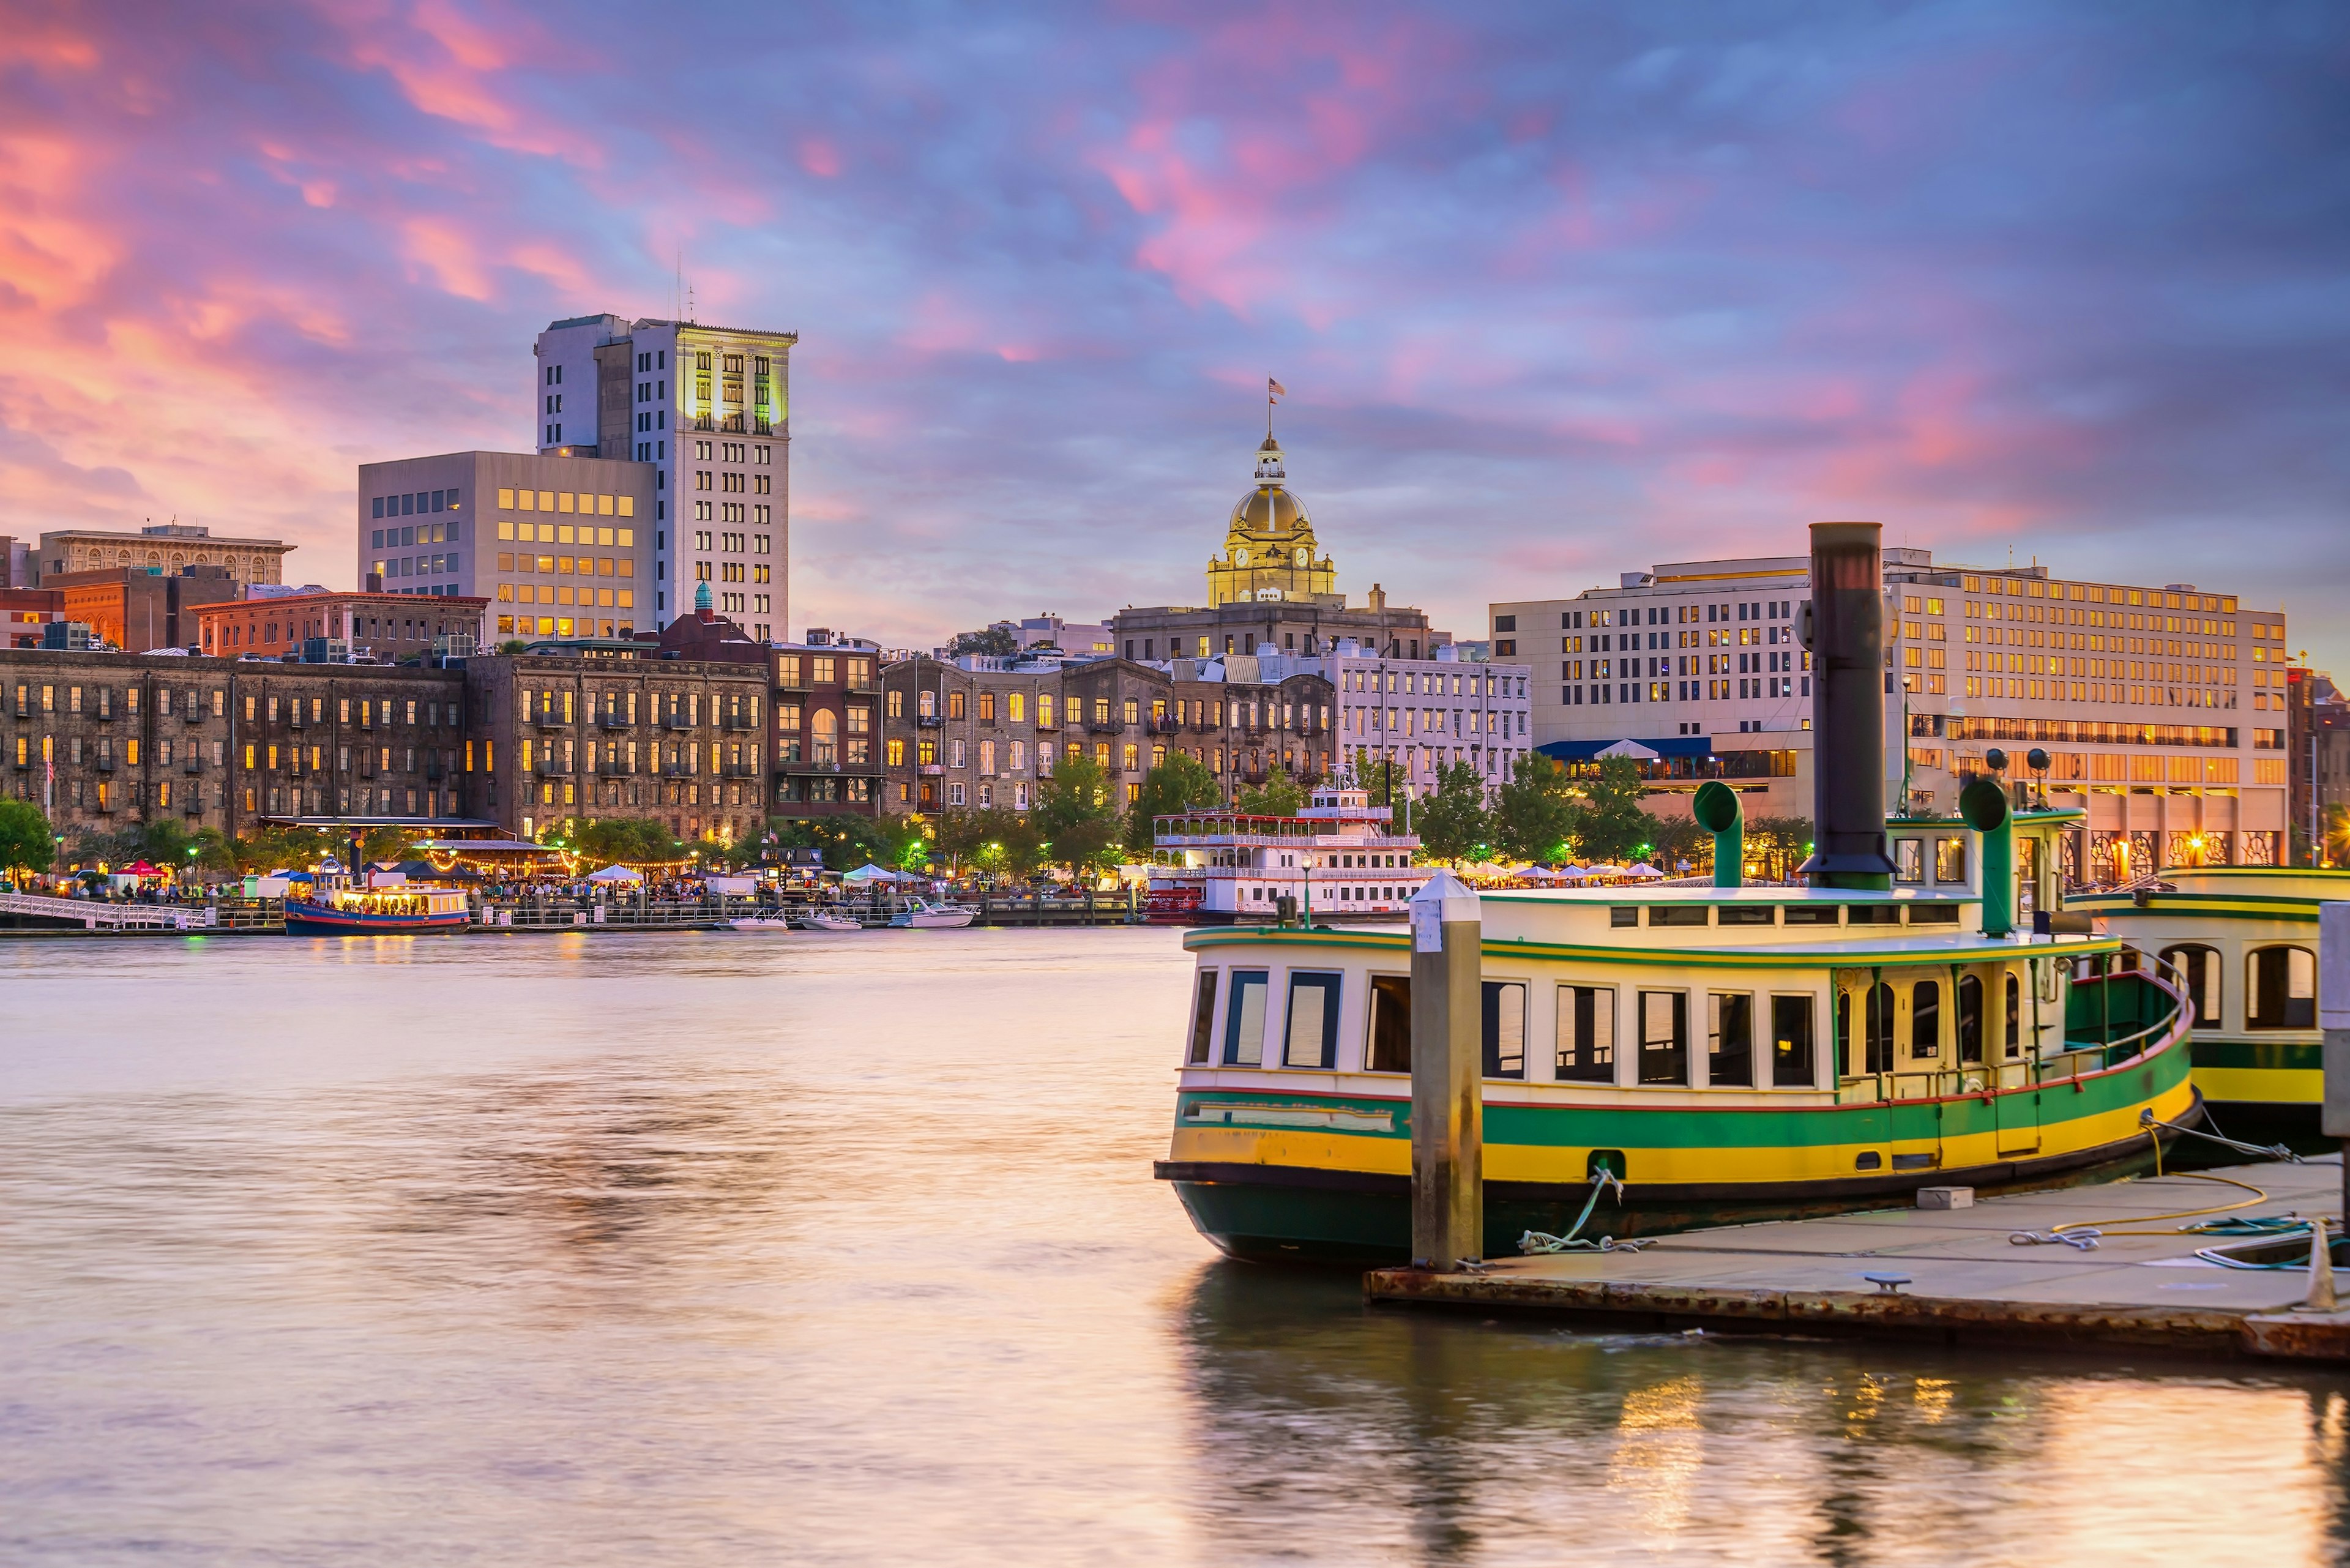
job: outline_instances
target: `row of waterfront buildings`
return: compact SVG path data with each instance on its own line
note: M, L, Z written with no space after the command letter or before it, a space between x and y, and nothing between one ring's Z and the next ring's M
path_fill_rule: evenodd
M1204 604L1126 609L1097 625L1010 620L931 653L822 632L788 641L788 359L795 335L595 315L553 323L535 347L535 450L449 453L362 465L355 491L354 590L286 585L285 545L172 523L130 535L80 528L0 541L0 607L8 613L5 790L42 803L63 831L166 814L235 834L255 824L416 822L531 837L572 816L653 815L683 837L740 838L773 817L1030 807L1040 783L1073 754L1098 763L1122 802L1171 753L1197 760L1233 793L1281 773L1319 783L1382 758L1411 791L1461 763L1496 785L1533 750L1577 766L1632 756L1672 813L1709 777L1745 792L1749 815L1803 815L1809 807L1811 669L1797 629L1810 590L1804 556L1669 563L1568 596L1495 603L1479 637L1459 639L1379 587L1353 604L1269 433L1207 568ZM1943 813L1995 746L2020 759L2010 775L2087 815L2064 850L2076 880L2112 881L2160 863L2280 863L2350 776L2350 728L2328 683L2288 657L2284 617L2192 585L2076 581L2041 566L1953 566L1908 547L1885 553L1886 681L1888 799Z

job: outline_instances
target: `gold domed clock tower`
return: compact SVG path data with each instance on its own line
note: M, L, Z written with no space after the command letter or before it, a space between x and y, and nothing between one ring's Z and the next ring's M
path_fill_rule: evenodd
M1306 601L1336 592L1333 561L1319 553L1310 517L1302 501L1285 489L1283 452L1270 431L1258 451L1254 486L1243 495L1231 513L1223 554L1207 565L1210 607L1248 601Z

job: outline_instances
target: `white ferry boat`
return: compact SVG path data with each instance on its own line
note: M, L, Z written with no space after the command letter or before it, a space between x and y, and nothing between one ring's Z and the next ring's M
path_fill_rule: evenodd
M1335 787L1309 791L1308 805L1293 816L1246 815L1228 811L1206 811L1155 818L1157 848L1180 857L1180 862L1152 867L1149 907L1155 911L1177 910L1205 925L1273 919L1289 898L1295 914L1320 921L1382 916L1401 917L1430 870L1416 864L1419 837L1394 832L1389 808L1371 805L1364 790Z

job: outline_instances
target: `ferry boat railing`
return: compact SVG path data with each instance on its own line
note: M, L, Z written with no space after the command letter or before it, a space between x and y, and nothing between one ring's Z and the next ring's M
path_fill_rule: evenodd
M2046 955L2074 971L2061 1024L2063 1044L2057 1049L2012 1059L1856 1075L1841 1078L1836 1086L1837 1104L1858 1104L1950 1097L2064 1084L2118 1066L2184 1037L2189 1013L2186 981L2175 964L2130 950L2134 967L2117 967L2114 953L2072 960Z

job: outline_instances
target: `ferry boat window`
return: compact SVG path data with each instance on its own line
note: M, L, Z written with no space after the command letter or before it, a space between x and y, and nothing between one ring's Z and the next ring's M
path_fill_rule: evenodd
M1525 1075L1525 1021L1527 988L1523 982L1482 981L1483 1076L1523 1079Z
M1283 1062L1288 1067L1327 1069L1335 1065L1341 975L1335 972L1293 972L1291 979Z
M2315 1027L2315 962L2308 949L2291 946L2272 946L2253 950L2248 956L2248 1030L2307 1029Z
M1709 996L1708 1084L1716 1086L1753 1087L1752 1037L1752 994L1711 992Z
M1682 1085L1688 1082L1687 1041L1687 995L1680 992L1640 992L1639 996L1639 1023L1638 1081L1642 1084Z
M1561 986L1558 994L1555 1078L1562 1081L1612 1083L1615 1077L1615 1017L1616 993L1612 988Z
M1810 1087L1814 1080L1814 998L1808 994L1772 997L1773 1056L1772 1063L1772 1083L1774 1087Z
M1895 998L1892 986L1880 982L1868 989L1865 1012L1865 1058L1863 1072L1868 1075L1893 1071L1893 1048Z
M1636 927L1638 922L1638 910L1637 907L1627 907L1617 906L1610 909L1610 921L1611 929Z
M1211 968L1201 971L1191 1039L1187 1053L1187 1061L1193 1064L1206 1064L1211 1061L1219 971Z
M1835 925L1839 923L1840 907L1833 904L1814 905L1790 905L1784 910L1784 923L1791 926L1801 925Z
M1899 883L1917 884L1925 880L1924 855L1924 840L1913 837L1895 839L1895 880Z
M1232 974L1227 1015L1224 1064L1228 1065L1262 1065L1268 976L1266 970L1235 971Z
M1775 923L1776 907L1765 905L1755 906L1726 905L1718 909L1718 921L1722 926L1768 926Z
M1851 992L1838 988L1835 993L1835 1044L1837 1073L1841 1078L1854 1075L1851 1051L1852 1035L1850 1012Z
M2004 976L2004 1007L2003 1042L2005 1055L2012 1059L2020 1056L2021 993L2020 980L2012 970Z
M2221 966L2218 950L2197 944L2164 949L2159 957L2174 967L2186 985L2194 1012L2192 1027L2217 1028L2221 1023Z
M1947 837L1936 839L1935 860L1935 880L1943 883L1964 883L1967 877L1966 842L1962 837Z
M1922 981L1913 986L1911 1001L1911 1054L1914 1059L1935 1059L1939 1054L1941 985L1938 981Z
M1648 924L1651 927L1681 927L1702 926L1709 924L1710 906L1704 904L1686 905L1660 905L1649 906Z
M1370 980L1370 1012L1368 1035L1367 1071L1406 1073L1410 1071L1410 981L1407 975L1373 975Z
M1900 908L1898 904L1885 903L1873 905L1854 905L1848 907L1847 923L1852 925L1897 924L1900 922Z
M1960 907L1954 903L1914 903L1908 906L1908 922L1912 925L1958 925L1960 917Z
M1979 976L1967 975L1960 978L1957 986L1958 1016L1957 1020L1958 1056L1961 1064L1981 1064L1983 1060L1982 981Z

